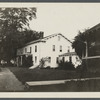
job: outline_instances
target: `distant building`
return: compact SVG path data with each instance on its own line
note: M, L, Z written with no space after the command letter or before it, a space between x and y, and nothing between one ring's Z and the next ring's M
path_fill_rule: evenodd
M63 59L66 55L66 58L68 55L70 60L70 56L74 56L72 55L76 56L76 54L74 54L74 50L71 45L72 45L71 41L66 38L66 37L61 34L55 34L45 37L42 38L35 41L30 42L28 43L23 47L18 49L17 52L17 66L22 66L23 64L23 60L24 62L25 57L32 56L29 58L31 58L33 66L35 66L39 65L41 59L45 57L47 57L49 60L49 65L47 66L56 67L57 67L57 63L58 59L62 57L63 56L64 56ZM76 62L74 60L77 60L77 58L73 60L73 58L72 57L72 62ZM70 55L70 52L73 52L73 54Z
M97 24L97 25L91 28L87 31L85 33L87 34L87 38L86 45L87 43L86 48L86 55L83 55L82 59L83 57L83 63L85 67L87 67L88 70L93 71L100 71L100 24Z

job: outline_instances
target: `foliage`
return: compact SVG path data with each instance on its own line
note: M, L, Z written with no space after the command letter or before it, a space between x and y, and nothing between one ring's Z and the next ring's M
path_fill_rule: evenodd
M30 55L26 56L28 57L24 56L23 57L23 63L22 67L31 67L33 65L32 56Z
M1 57L0 55L0 60L2 59L7 61L9 63L11 59L15 58L16 54L16 52L17 48L27 42L28 41L26 39L27 35L29 40L29 36L30 38L33 33L37 34L34 32L26 30L26 28L29 28L29 21L33 20L32 19L32 18L36 18L36 8L32 7L34 8L0 8L0 53ZM33 37L32 37L31 40L35 38ZM35 39L37 39L36 37Z
M76 68L76 72L80 73L84 72L83 68L85 68L81 65L78 65Z
M41 68L45 68L49 69L51 67L46 64L46 62L48 62L48 64L50 59L47 57L43 57L40 61L39 67Z
M19 32L18 37L17 35L18 39L19 43L18 41L19 45L18 43L18 48L23 46L25 44L32 41L42 38L43 34L43 32L39 32L31 30L24 30L26 31ZM42 34L42 35L41 36L41 34Z
M73 41L72 47L75 48L76 53L78 54L81 59L82 57L82 52L84 57L85 54L86 52L86 42L87 42L88 56L95 56L100 55L100 51L99 53L100 49L100 45L99 47L100 40L99 36L100 38L100 28L95 29L97 28L90 28L92 29L88 29L83 32L78 31L80 32L78 34L74 39L74 43Z
M11 31L15 32L20 30L23 29L23 26L29 26L29 20L32 20L32 18L36 18L36 8L0 8L0 28L2 29L3 28L2 32L3 31L5 31L1 34L10 34L10 32L13 32ZM7 31L9 32L6 32Z
M60 69L71 70L75 70L75 69L74 65L70 62L66 62L68 61L64 62L62 61L58 63L58 68L56 69Z
M85 52L86 48L85 40L86 42L87 40L87 36L85 32L83 32L83 33L79 31L78 35L74 38L74 43L73 41L72 47L75 48L75 51L81 59L82 55L83 52L85 56L85 54L86 50Z

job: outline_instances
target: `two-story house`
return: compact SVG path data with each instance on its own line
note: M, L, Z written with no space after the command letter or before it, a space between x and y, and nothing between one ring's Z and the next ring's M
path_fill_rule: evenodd
M41 39L38 39L38 40L27 43L24 47L18 49L17 52L17 66L19 66L23 65L23 56L30 56L32 57L33 65L34 66L35 66L39 65L40 61L43 57L48 57L50 60L50 66L53 67L57 67L57 60L59 59L59 55L61 55L65 53L69 53L69 51L70 49L70 52L74 52L74 48L73 50L72 48L71 44L72 45L71 41L66 38L66 37L61 34L52 34L54 35L50 35Z

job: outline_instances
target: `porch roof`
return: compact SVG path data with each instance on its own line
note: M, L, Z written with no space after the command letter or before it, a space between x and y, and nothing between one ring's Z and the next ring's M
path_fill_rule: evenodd
M76 52L67 52L69 53L66 53L59 55L59 57L64 56L68 56L73 55L71 56L76 55L77 55Z

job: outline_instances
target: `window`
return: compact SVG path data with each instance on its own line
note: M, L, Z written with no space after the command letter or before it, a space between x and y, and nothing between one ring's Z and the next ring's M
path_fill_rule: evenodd
M30 47L30 54L32 51L32 47Z
M49 63L51 63L51 57L47 58L49 59Z
M59 58L57 56L56 61L57 65L59 62Z
M69 52L70 52L69 48L68 51Z
M37 46L35 46L35 52L37 52Z
M60 36L58 36L58 41L60 41Z
M53 45L53 51L55 51L55 45Z
M37 63L37 56L35 56L35 63Z
M62 52L62 46L60 44L60 52Z
M27 48L25 48L25 53L27 53Z
M68 52L70 52L70 47L68 45Z

